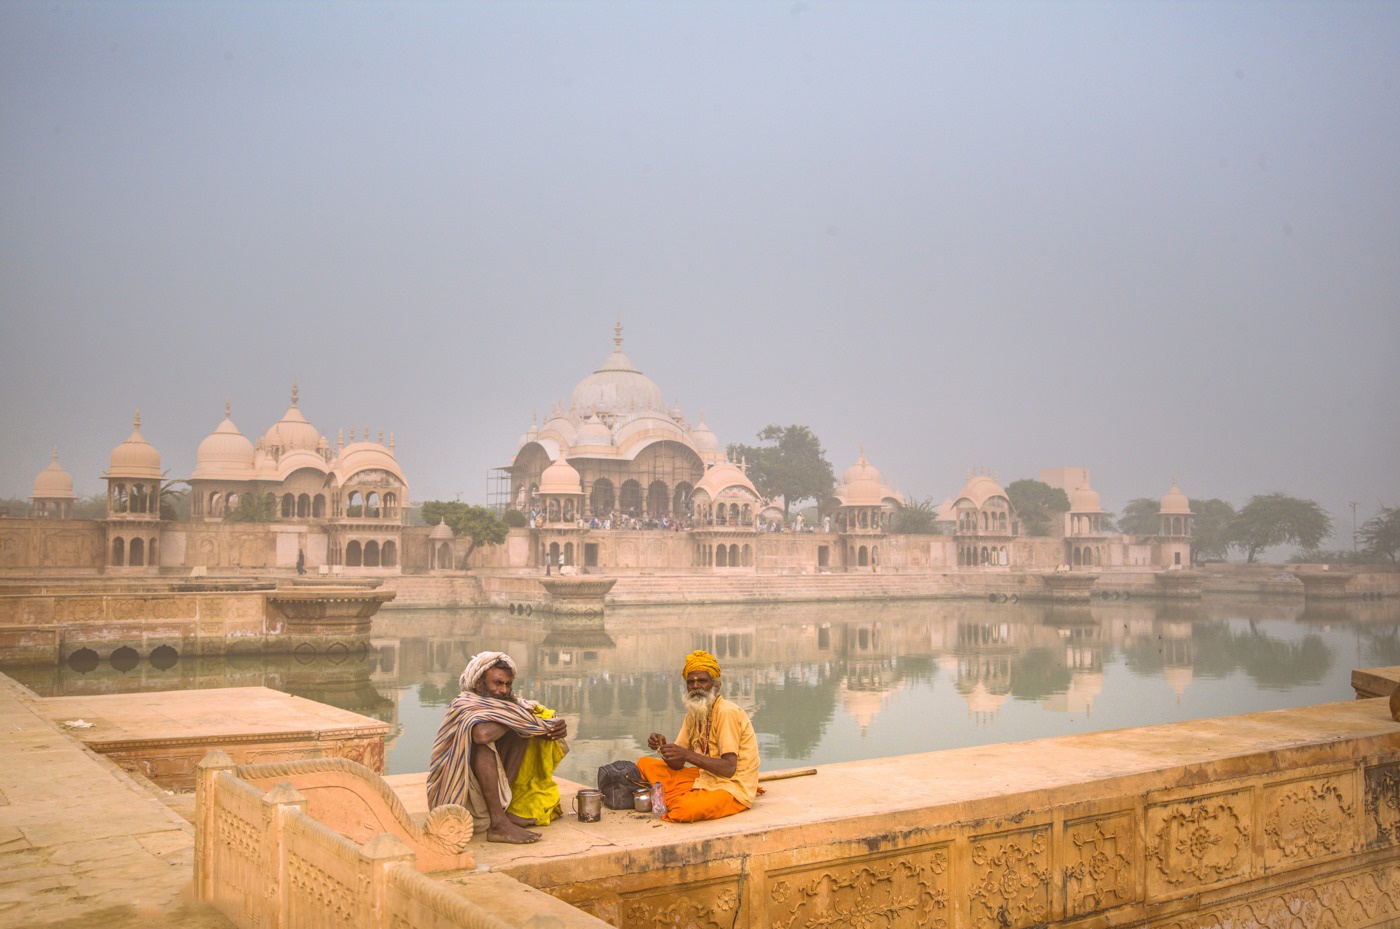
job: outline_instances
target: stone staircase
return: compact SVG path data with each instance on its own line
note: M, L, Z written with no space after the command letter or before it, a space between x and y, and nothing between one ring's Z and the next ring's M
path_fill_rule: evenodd
M1000 575L995 578L977 577L975 586L968 583L969 578L951 574L842 574L820 575L757 575L753 574L664 576L622 575L607 598L609 605L633 605L694 603L728 603L809 602L868 599L883 600L944 598L986 595L987 590L1005 588L1006 593L1022 591L1025 578L1014 575Z

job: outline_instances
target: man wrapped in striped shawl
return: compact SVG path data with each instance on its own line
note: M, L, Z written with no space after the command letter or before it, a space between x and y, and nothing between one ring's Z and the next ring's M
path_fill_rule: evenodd
M437 735L431 755L427 785L429 807L456 802L472 812L477 833L485 829L489 841L523 844L538 841L540 835L523 827L547 822L558 812L559 793L551 774L567 750L565 721L550 718L554 713L535 702L516 697L512 691L517 666L504 652L482 652L472 658L460 678L461 692L451 704Z

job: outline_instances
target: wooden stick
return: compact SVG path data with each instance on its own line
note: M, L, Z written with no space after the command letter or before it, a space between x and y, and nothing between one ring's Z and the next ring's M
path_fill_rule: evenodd
M791 769L761 774L758 779L761 782L778 780L813 775L817 773L817 768L806 768L804 769Z

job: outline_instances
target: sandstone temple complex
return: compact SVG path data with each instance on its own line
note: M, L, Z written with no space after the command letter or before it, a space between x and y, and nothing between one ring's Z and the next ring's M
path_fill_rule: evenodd
M158 574L247 573L304 568L312 574L374 575L541 571L546 561L569 572L902 573L1152 569L1189 566L1193 519L1188 499L1174 483L1161 499L1159 532L1148 537L1111 533L1087 468L1044 468L1039 479L1066 492L1072 507L1046 536L1027 536L1005 490L991 474L975 473L937 508L941 535L901 533L901 514L908 502L860 450L810 524L785 524L781 501L763 499L747 473L745 461L732 461L702 415L694 423L623 353L620 322L610 355L540 422L531 423L500 475L510 489L501 504L526 516L503 545L474 547L446 526L409 526L409 484L396 459L394 437L337 433L334 444L302 414L295 384L287 411L254 442L235 425L227 404L222 421L199 443L193 474L172 478L163 471L160 452L141 435L139 412L131 434L113 449L105 474L107 508L103 519L73 519L73 480L54 457L35 479L29 517L0 520L0 573ZM162 518L161 499L176 484L188 486L190 507L186 519Z

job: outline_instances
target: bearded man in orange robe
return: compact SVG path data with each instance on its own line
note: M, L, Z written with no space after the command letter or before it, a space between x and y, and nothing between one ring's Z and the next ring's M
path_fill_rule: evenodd
M746 711L722 696L721 670L715 657L706 651L696 651L687 656L682 671L685 687L686 718L674 742L669 742L659 733L650 734L647 746L661 757L642 757L637 764L647 783L661 783L667 809L664 819L671 822L691 822L716 819L749 809L758 793L759 754L754 730Z

